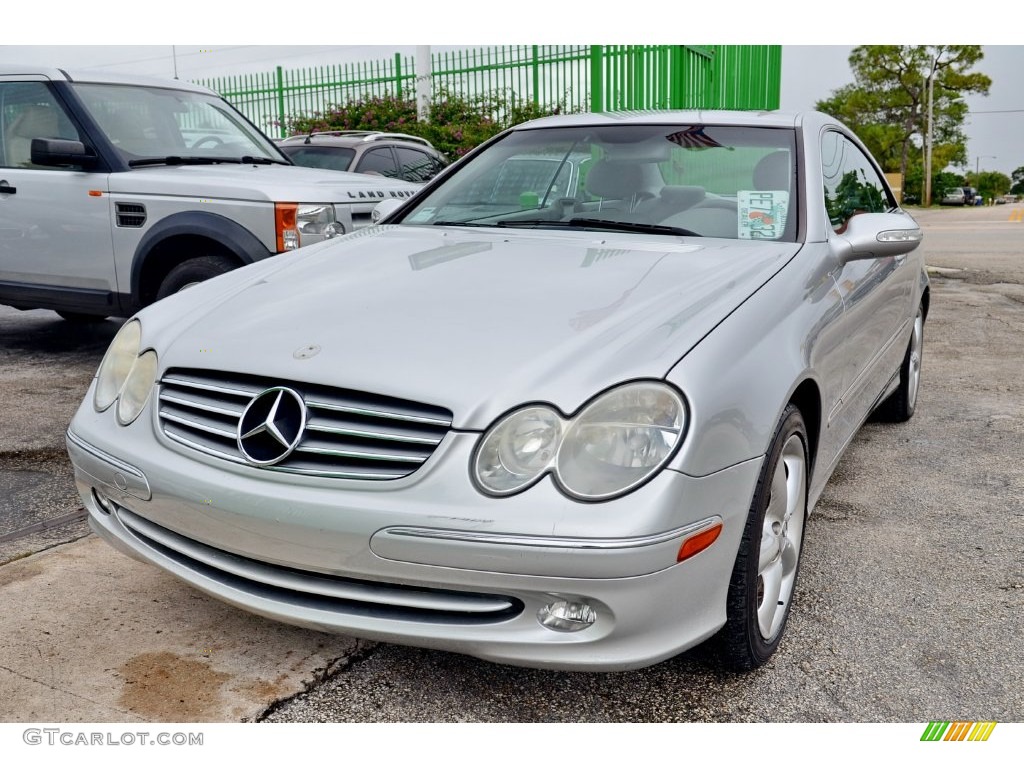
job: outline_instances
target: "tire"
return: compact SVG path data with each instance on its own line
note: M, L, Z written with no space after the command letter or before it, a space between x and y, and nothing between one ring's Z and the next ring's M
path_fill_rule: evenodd
M717 636L719 655L727 667L739 671L747 671L763 665L775 652L783 636L793 599L802 548L807 511L808 461L806 428L800 411L790 404L784 411L766 456L756 488L731 578L727 601L727 622Z
M876 410L875 417L880 421L898 423L908 421L915 412L920 383L923 342L924 314L923 307L920 307L915 318L911 338L899 372L899 386Z
M234 269L239 265L227 257L216 255L208 255L190 259L179 264L170 270L161 283L156 295L156 299L160 300L191 286Z
M95 324L106 320L107 316L94 315L71 312L57 311L57 314L66 321L78 325L86 325Z

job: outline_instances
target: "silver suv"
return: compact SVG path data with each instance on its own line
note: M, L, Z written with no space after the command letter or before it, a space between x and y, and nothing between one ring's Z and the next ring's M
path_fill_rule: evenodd
M299 165L308 167L369 174L421 183L428 181L449 164L448 158L424 138L401 133L354 130L339 130L293 136L277 142L281 151Z
M371 209L381 200L410 198L420 187L402 180L297 167L264 135L216 93L184 82L28 67L0 66L0 303L23 309L50 308L70 320L92 320L109 316L128 316L139 308L190 285L248 263L352 231L369 222Z

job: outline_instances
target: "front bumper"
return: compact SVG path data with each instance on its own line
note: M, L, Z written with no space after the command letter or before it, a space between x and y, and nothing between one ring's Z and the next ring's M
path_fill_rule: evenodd
M761 461L749 461L700 479L667 470L627 497L599 504L573 503L544 482L517 497L495 500L473 490L465 469L476 435L453 435L416 480L372 484L330 481L292 481L248 467L229 468L164 445L142 429L118 429L119 447L101 443L97 420L83 408L68 434L68 449L92 529L119 550L164 569L214 597L254 613L299 626L389 642L458 652L497 662L558 669L621 670L657 663L705 640L724 623L727 587ZM596 622L578 632L558 632L541 625L537 613L557 599L584 602L596 612ZM674 559L682 539L719 521L724 531L712 547L679 564Z

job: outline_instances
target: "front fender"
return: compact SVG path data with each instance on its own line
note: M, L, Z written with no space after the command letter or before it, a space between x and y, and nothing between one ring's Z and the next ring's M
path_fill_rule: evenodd
M202 238L214 242L242 264L249 264L274 254L250 231L236 222L219 214L202 211L187 211L166 217L151 227L139 242L133 257L131 276L131 296L136 305L141 305L143 278L146 266L159 250L160 246L175 238Z

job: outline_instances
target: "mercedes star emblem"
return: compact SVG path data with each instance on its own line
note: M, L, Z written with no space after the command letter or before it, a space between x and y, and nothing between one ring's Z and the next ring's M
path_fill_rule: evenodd
M275 387L266 390L254 397L246 407L239 422L237 433L238 446L243 455L250 463L263 466L273 465L287 458L300 442L306 425L306 406L301 396L295 391L286 387Z

